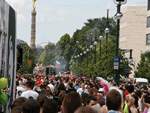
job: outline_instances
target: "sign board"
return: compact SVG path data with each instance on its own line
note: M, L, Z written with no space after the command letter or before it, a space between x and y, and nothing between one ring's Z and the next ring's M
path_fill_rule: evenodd
M125 68L125 72L130 72L131 70L131 68Z
M114 70L118 70L119 68L119 66L114 66Z
M119 62L114 62L114 66L118 66L119 64Z
M117 57L115 57L114 60L115 62L119 62L119 58Z
M127 0L114 0L114 3L117 4L126 4L127 2Z

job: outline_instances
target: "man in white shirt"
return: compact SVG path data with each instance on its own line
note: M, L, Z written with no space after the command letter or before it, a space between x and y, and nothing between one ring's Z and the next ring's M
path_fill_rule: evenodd
M54 90L53 79L52 81L51 79L50 84L47 85L50 89L53 94Z
M80 87L77 91L77 94L78 92L81 97L83 93L85 93L89 94L89 93L87 89L85 89L85 84L83 82L81 85L81 89Z
M34 85L33 82L34 81L29 80L29 82L28 80L26 84L27 90L28 91L23 92L21 95L21 97L24 97L28 99L35 99L36 100L38 98L39 94L35 91L32 90Z
M17 89L16 99L20 97L21 95L25 90L24 88L19 86L19 82L17 80L16 83L16 88L17 86L16 90Z

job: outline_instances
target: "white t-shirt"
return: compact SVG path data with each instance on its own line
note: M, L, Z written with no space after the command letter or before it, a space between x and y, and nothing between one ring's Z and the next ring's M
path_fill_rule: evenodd
M17 90L17 92L16 99L20 97L21 95L25 90L23 87L19 87L18 85Z
M66 90L68 90L67 83L64 83L64 84L66 88Z
M38 97L40 95L36 92L32 90L28 90L24 92L21 94L21 97L24 97L28 99L35 99L35 101Z
M141 99L139 99L138 101L139 109L140 107L139 111L142 112L142 108L143 108L141 101Z
M84 89L80 88L77 90L77 94L78 92L81 97L82 93L86 93L89 94L88 90L86 89L82 90Z
M51 92L53 93L54 87L52 84L48 84L47 86L50 87Z

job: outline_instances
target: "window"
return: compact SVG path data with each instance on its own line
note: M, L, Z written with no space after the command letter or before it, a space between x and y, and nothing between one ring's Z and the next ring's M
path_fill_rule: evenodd
M148 3L147 10L150 10L150 0L148 0Z
M149 45L150 45L150 34L147 34L146 37L146 46Z
M147 17L147 28L150 27L150 17Z

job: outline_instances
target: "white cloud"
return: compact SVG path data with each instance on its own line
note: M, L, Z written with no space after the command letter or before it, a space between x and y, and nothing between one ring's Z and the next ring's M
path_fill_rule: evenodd
M111 9L110 8L112 4L110 3L108 4L107 5L107 9Z
M44 19L42 18L39 20L44 21Z
M23 6L25 4L26 0L6 0L9 4L13 6L15 4L19 4L17 5Z
M61 18L58 20L63 21L64 21L64 18Z
M47 20L52 21L53 18L51 17Z
M17 21L18 25L21 21L25 21L26 19L23 14L17 14Z

